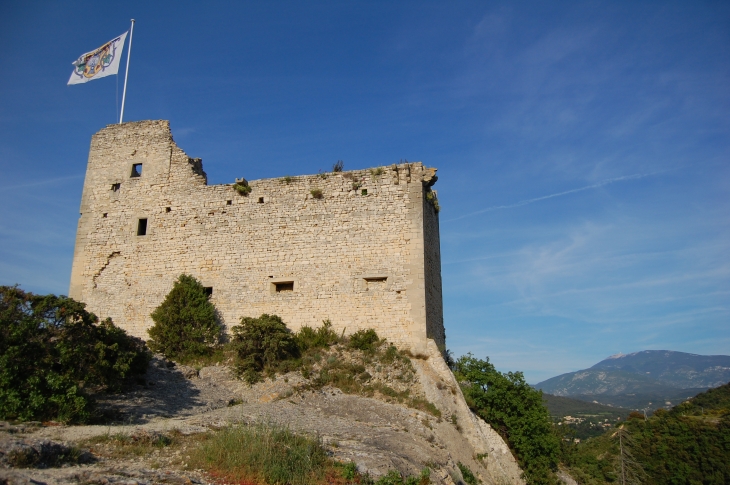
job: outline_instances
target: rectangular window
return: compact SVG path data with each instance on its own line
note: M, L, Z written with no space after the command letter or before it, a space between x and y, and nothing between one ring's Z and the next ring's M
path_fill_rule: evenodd
M365 291L381 291L386 289L387 276L367 276L363 278L365 281Z
M140 236L145 236L147 232L147 220L146 218L142 218L138 220L137 235Z
M138 164L134 164L132 165L132 169L130 177L132 178L141 177L142 173L142 164L140 163Z
M120 190L120 183L116 183L111 185L111 190L114 192L116 192Z
M258 203L259 203L263 204L264 202L264 197L259 197L258 199Z
M288 282L280 282L274 283L275 287L275 291L278 293L285 292L293 292L294 288L294 283L295 282L292 281Z
M213 287L204 287L204 290L207 296L210 297L212 296L213 292Z

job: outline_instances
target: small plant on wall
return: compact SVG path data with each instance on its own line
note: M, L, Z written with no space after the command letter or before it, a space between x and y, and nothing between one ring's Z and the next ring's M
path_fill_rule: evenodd
M251 194L252 189L246 180L246 179L241 178L243 179L236 179L236 183L232 186L240 195L247 196L250 192Z
M440 211L440 207L436 192L432 190L429 189L426 193L426 200L431 203L437 213Z
M344 167L344 162L341 160L339 160L333 165L332 170L334 172L342 172Z
M321 189L315 188L310 191L311 196L315 199L321 199L324 197L323 192Z
M371 176L376 177L382 175L385 171L383 167L377 167L379 168L372 169L370 170Z
M282 183L289 184L294 180L294 178L288 175L281 179Z

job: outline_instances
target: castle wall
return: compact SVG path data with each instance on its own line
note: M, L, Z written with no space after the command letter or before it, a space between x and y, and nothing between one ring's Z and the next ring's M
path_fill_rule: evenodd
M153 324L149 314L159 305L181 273L191 274L213 290L211 298L226 326L238 324L241 317L271 313L280 315L293 331L304 325L319 326L324 319L330 319L336 331L349 333L371 327L390 340L419 350L429 336L444 345L438 229L438 215L426 198L425 180L433 180L434 171L417 162L382 167L382 173L368 170L250 181L251 193L243 197L230 185L208 186L200 160L190 158L174 144L167 121L147 121L111 125L93 136L84 185L69 294L102 318L108 317L134 335L147 338L146 330ZM147 219L146 235L137 235L139 219ZM143 165L141 177L130 177L134 163ZM313 198L311 190L322 190L323 199Z

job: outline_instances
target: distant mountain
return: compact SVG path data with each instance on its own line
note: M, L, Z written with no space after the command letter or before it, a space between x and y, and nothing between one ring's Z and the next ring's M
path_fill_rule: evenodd
M629 354L620 354L612 356L591 367L592 370L613 370L641 374L674 388L711 388L720 386L730 381L730 356L722 355L706 356L681 352L657 350L648 350Z
M712 387L716 387L730 381L730 356L706 356L670 351L644 351L631 354L611 356L588 369L561 375L539 383L535 387L547 393L559 396L569 396L580 400L634 409L666 407L671 407L696 394Z

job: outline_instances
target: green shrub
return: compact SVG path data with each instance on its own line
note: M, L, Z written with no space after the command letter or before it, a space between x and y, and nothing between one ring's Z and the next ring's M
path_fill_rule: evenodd
M524 472L528 484L550 484L557 483L554 473L557 469L560 447L560 440L553 432L549 413L542 400L542 393L534 389L526 383L521 372L503 374L496 370L489 360L480 360L468 354L455 361L454 374L462 386L466 400L472 410L494 428L507 442L514 452Z
M66 422L82 422L91 419L94 405L91 393L118 390L126 378L145 374L150 356L142 340L129 336L108 319L100 323L95 315L86 311L84 304L64 296L46 295L34 295L16 287L0 287L0 419L27 420L56 420Z
M374 329L368 329L366 330L360 330L349 336L348 346L351 348L363 351L371 351L375 349L376 345L380 343L380 339Z
M263 372L274 372L281 362L298 358L300 354L295 337L286 326L280 317L274 315L262 314L259 318L243 317L240 325L232 327L233 336L232 343L236 350L238 359L236 365L236 372L248 382L252 384L260 380Z
M251 193L252 189L247 183L237 183L233 185L234 189L241 195L246 196Z
M310 191L311 196L315 199L321 199L324 197L323 192L321 189L315 188Z
M437 213L440 212L440 207L437 195L435 191L429 189L426 193L426 199L434 208Z
M338 342L340 337L332 330L332 325L330 320L324 320L322 326L316 329L316 330L308 326L302 327L295 335L295 339L300 352L304 352L310 349L326 348Z
M222 331L215 308L209 300L208 294L200 282L192 276L183 274L178 279L160 306L155 309L151 316L155 324L148 331L150 338L148 345L154 352L158 352L170 359L185 362L200 356L210 355L214 347L220 342Z
M457 466L459 469L465 482L469 485L478 485L479 481L470 469L465 465L460 462L457 462Z

